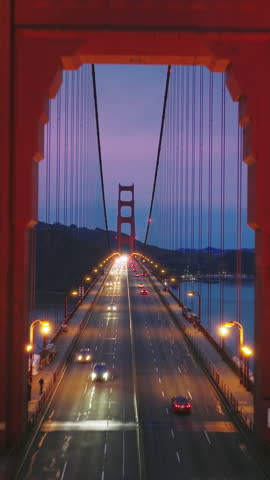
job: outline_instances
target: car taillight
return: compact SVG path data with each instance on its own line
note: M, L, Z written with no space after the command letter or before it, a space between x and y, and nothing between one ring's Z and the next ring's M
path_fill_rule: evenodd
M190 404L186 404L186 408L190 408L192 406Z

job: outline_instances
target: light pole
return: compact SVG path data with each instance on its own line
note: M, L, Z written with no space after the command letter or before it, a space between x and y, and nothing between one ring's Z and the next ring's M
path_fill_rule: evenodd
M238 352L239 361L240 365L240 383L243 383L243 359L242 350L244 343L244 330L242 324L236 321L231 321L233 322L227 322L222 326L225 328L231 328L235 327L238 328L239 332Z
M249 359L253 352L252 351L249 347L245 346L242 346L242 351L244 355L244 385L245 385L248 390L249 388Z
M29 343L26 347L26 350L29 354L29 359L30 363L29 370L29 378L31 384L32 382L32 365L34 346L34 327L39 324L41 325L41 333L46 336L49 332L51 327L50 323L41 319L37 319L32 322L30 326L29 337Z
M226 327L222 326L219 329L219 333L221 337L221 346L224 351L225 343L225 338L228 334L228 329Z
M68 296L70 295L74 297L76 297L78 295L78 291L76 290L71 290L73 291L69 292L65 295L64 304L64 323L68 314Z
M201 296L199 292L193 291L189 291L191 292L187 292L187 295L191 297L196 296L198 297L198 320L200 323L201 319Z

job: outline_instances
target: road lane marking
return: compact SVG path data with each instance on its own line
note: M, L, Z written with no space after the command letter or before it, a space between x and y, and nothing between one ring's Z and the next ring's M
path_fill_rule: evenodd
M158 373L159 369L158 366L157 368L156 366L155 368Z
M162 396L165 397L164 391L162 391Z
M125 433L123 430L123 435L122 452L122 477L125 478Z
M107 443L105 443L104 448L104 458L106 456L107 448Z
M104 466L103 464L103 468L101 476L101 480L104 480Z
M97 350L98 346L96 344L95 348L95 352Z
M166 406L166 410L167 416L169 413L169 411L167 407Z
M192 401L192 397L191 394L189 390L187 390L189 396Z
M110 410L111 405L111 401L109 401L108 407Z
M175 438L174 432L172 428L171 430L171 434L172 438Z
M174 353L172 349L170 349L171 355L175 354Z
M110 387L110 395L112 392L112 387Z
M154 356L154 362L156 362L156 358Z
M180 456L178 451L176 451L176 455L179 465L180 463L181 459L180 461Z
M162 381L160 377L159 378L159 383L162 383Z
M65 473L67 465L67 461L65 461L65 462L62 473L61 478L60 480L63 480Z
M182 373L181 369L178 365L177 369L178 368L179 373Z
M206 430L203 430L205 436L209 444L210 446L211 444L211 443L210 439Z
M86 383L84 391L84 395L87 391L87 389L88 383Z

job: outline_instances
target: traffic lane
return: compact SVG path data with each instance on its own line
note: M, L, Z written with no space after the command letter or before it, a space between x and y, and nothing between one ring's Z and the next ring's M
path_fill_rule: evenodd
M146 479L160 479L169 478L173 480L178 479L181 472L176 453L170 446L172 444L169 426L169 419L166 413L166 409L165 394L159 381L159 377L155 370L158 364L158 359L154 360L152 349L148 348L147 341L148 332L144 321L141 323L142 312L139 316L134 313L134 328L136 341L135 346L136 353L138 393L140 420L143 430L143 438L145 465L147 474Z
M92 405L95 412L94 416L103 417L107 416L107 420L110 416L110 402L108 399L108 391L105 393L103 389L97 402L92 400ZM55 460L55 456L51 457L51 455L47 456L46 454L42 460L42 453L39 447L34 453L34 458L39 457L43 474L46 479L46 472L51 472L52 468L60 470L60 467ZM85 418L89 418L90 411L86 401L85 409L81 406L76 408L76 414L72 417L76 416L76 420L83 423ZM81 391L81 386L76 385L73 377L72 390L70 387L70 382L67 386L67 392L61 391L57 392L60 398L68 398L69 394L75 390L77 392ZM52 437L52 433L50 430L50 441L46 437L46 451L53 451L54 447L50 449L50 445L55 445ZM55 409L52 409L48 419L51 425L55 424ZM84 383L85 379L81 373L79 376L77 371L75 377ZM84 367L87 365L76 365L81 372L85 373L87 371ZM36 472L39 476L40 469L40 465L35 465L36 469L32 478L35 478ZM65 444L66 432L66 421L62 426L65 431L65 435L64 440L60 441L60 444ZM43 446L44 442L41 437L38 442L38 445ZM87 388L84 388L85 400L87 397ZM127 455L130 449L127 444L126 450ZM123 446L123 439L122 444L118 446L120 451ZM133 465L133 472L136 472L136 465ZM135 445L133 443L131 450L134 452ZM122 408L119 412L119 415L124 413ZM120 401L115 401L114 404L120 404ZM63 389L64 381L61 385L63 391ZM112 391L112 387L110 387L110 394ZM117 474L120 478L119 470ZM100 444L96 447L100 448ZM97 408L94 409L95 404ZM59 421L57 428L59 428ZM122 364L126 366L126 363ZM79 370L76 367L75 370ZM33 472L32 465L31 468Z
M240 478L253 478L254 474L257 470L257 465L252 461L250 466L246 467L246 457L243 461L243 448L238 449L244 444L240 434L236 430L229 418L224 419L222 414L222 418L216 421L216 416L221 417L220 408L216 409L216 398L209 400L209 394L216 397L216 395L208 381L202 372L199 376L203 379L203 384L198 386L198 390L197 395L200 395L201 390L205 387L205 381L209 384L209 390L207 397L207 407L208 416L211 412L209 409L209 402L212 403L212 414L213 419L200 425L199 423L201 415L205 415L204 411L199 413L198 421L192 414L192 420L184 423L185 427L184 441L183 444L185 448L188 444L193 446L193 451L200 447L201 459L196 462L196 467L193 473L187 465L186 478L190 478L189 474L196 475L204 471L204 478L209 478L209 474L218 474L222 478L225 471L229 475L236 475ZM205 463L205 453L207 458L209 452L204 450L212 444L209 436L208 430L217 431L218 437L218 442L223 444L217 450L223 454L225 448L226 453L225 458L220 459L220 455L215 457L215 461L209 465L209 461ZM187 369L191 369L191 377L195 376L194 369L198 378L198 368L191 355L187 359ZM173 416L175 425L175 432L172 427L171 434L175 439L180 426L180 432L183 425L183 418L176 420L177 416ZM174 365L174 360L172 360L170 347L167 354L167 359L169 363L173 363L166 369L171 372ZM191 430L191 434L187 444L186 431ZM176 450L177 456L177 461L183 459L178 450ZM175 392L168 389L169 394L168 403L170 398ZM153 317L150 323L153 329L155 319ZM153 361L157 356L151 347L153 355ZM172 382L171 373L166 381ZM159 375L159 383L164 381ZM235 464L235 469L230 468L232 464ZM164 342L164 335L159 341ZM181 380L181 390L183 389L182 378ZM185 453L184 458L190 458ZM160 344L157 349L160 353ZM184 346L184 355L185 354L185 344ZM147 328L144 324L144 330ZM186 394L187 388L184 388ZM161 327L157 330L161 331ZM155 366L155 370L159 367ZM203 470L201 464L203 462ZM175 385L175 380L172 381ZM220 402L217 396L219 405ZM231 457L234 460L230 461ZM239 477L240 473L243 476ZM199 429L199 435L197 432ZM235 446L237 447L235 452Z
M221 474L225 472L229 475L237 475L238 478L253 478L258 470L258 466L247 447L242 437L233 424L230 417L226 413L216 392L195 361L191 353L184 357L184 360L187 371L182 367L182 372L175 373L180 377L181 393L191 396L191 391L195 400L193 400L193 412L195 412L197 417L197 424L203 435L203 439L207 442L209 446L215 445L216 452L211 467L206 474L206 478L210 473L214 474L221 469ZM174 354L173 348L179 351L179 342L175 341L169 348L170 354ZM177 335L174 325L168 317L168 321L172 323L172 332ZM188 429L194 429L194 426L192 422L188 422ZM183 374L184 371L186 374L188 369L192 376ZM168 390L171 398L173 392ZM181 429L183 425L182 419L180 425ZM162 342L164 337L161 336L160 341ZM263 479L265 475L261 472ZM184 443L186 446L186 437ZM195 424L196 431L198 429Z

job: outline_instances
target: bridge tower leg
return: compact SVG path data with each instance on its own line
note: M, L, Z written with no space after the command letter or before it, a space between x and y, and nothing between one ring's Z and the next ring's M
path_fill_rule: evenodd
M227 78L227 84L233 99L239 100L239 119L244 131L243 158L248 167L248 223L255 231L256 262L255 267L255 337L254 360L255 369L254 422L254 427L258 437L262 443L270 448L270 376L269 372L270 360L270 227L270 159L270 145L269 126L270 106L270 66L268 60L270 56L270 45L268 41L261 45L252 44L240 49L232 55L231 70ZM245 96L241 96L244 92Z
M134 185L130 186L123 186L119 184L118 210L117 225L117 248L120 254L123 248L123 245L128 243L129 247L129 253L134 252L135 248L135 226L134 203ZM128 237L122 233L122 224L130 224L130 234ZM132 199L128 201L121 199L121 192L131 192ZM131 209L130 216L123 216L121 211L122 207L128 207Z

